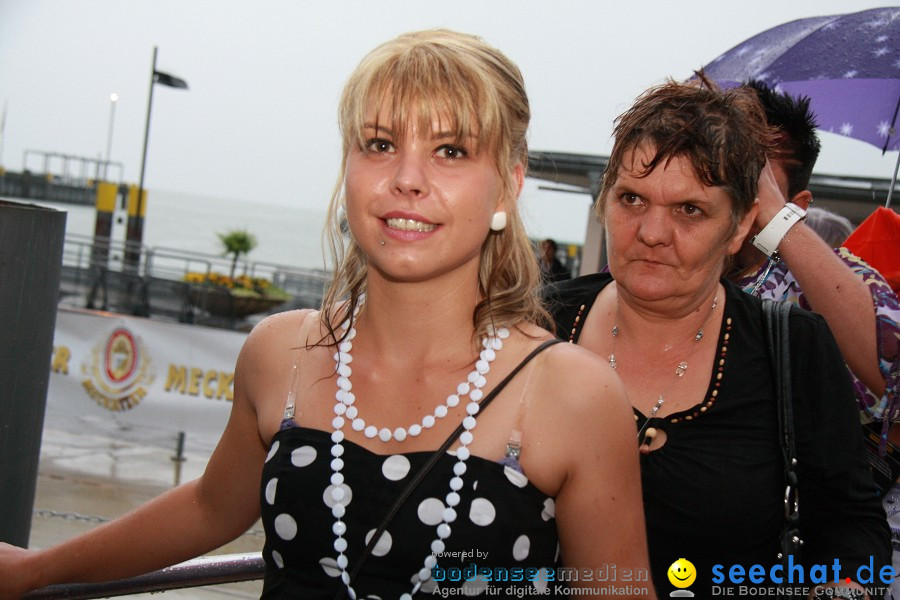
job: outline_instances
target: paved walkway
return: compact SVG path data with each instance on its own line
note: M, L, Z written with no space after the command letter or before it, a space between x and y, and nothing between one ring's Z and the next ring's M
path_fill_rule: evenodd
M45 428L43 439L30 541L30 548L43 548L67 539L135 508L173 486L178 481L184 481L198 477L205 466L206 456L188 456L186 462L178 463L172 460L173 451L115 440L100 435L76 434ZM249 582L165 592L163 597L159 593L130 595L126 598L183 599L258 598L261 590L261 581ZM260 551L265 540L258 522L249 532L212 554L225 554Z

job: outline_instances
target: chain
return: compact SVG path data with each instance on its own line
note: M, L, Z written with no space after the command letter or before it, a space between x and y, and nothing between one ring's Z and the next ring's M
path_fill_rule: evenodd
M61 518L68 521L76 521L97 524L108 522L110 519L104 517L89 515L82 515L75 513L64 513L46 509L35 509L32 513L36 516L44 518Z

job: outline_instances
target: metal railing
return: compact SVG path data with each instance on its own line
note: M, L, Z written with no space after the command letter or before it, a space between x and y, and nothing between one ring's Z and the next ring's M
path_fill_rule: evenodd
M235 309L225 315L207 313L209 297L218 290L186 281L188 273L229 273L232 265L231 260L222 256L162 247L148 247L70 233L65 239L63 254L62 294L66 304L119 312L234 328L241 325L241 313ZM319 270L305 269L271 263L240 260L236 272L267 279L290 295L293 299L271 310L318 307L330 282L330 273ZM140 257L136 263L127 264L124 258L129 254Z
M258 580L264 578L265 564L259 552L255 553L223 555L199 558L157 571L135 577L105 582L52 585L29 593L24 598L28 600L50 600L65 599L69 600L102 598L125 595L222 584Z

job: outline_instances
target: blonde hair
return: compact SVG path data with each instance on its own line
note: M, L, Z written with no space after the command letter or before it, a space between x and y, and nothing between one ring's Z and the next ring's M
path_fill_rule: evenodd
M528 157L526 132L531 113L521 74L514 62L476 36L445 30L431 30L404 34L376 48L364 58L346 83L339 106L339 124L343 142L341 168L329 207L326 228L329 251L337 271L323 300L322 311L331 339L338 340L334 327L353 313L366 289L367 260L349 230L342 212L345 203L344 184L349 151L365 145L365 117L373 108L378 115L384 107L390 121L386 126L395 131L406 131L412 114L420 130L430 131L434 122L441 121L441 130L453 131L459 141L473 134L477 141L476 153L490 152L502 181L507 223L505 230L490 233L482 246L479 279L480 300L472 313L476 338L483 336L493 327L511 326L523 321L544 324L550 322L537 294L540 274L518 210L518 181L513 173L517 164L526 170Z

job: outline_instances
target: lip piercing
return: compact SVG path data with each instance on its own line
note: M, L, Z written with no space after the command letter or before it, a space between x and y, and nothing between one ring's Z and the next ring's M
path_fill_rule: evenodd
M384 246L385 245L385 241L383 240L381 240L380 243L381 246Z

